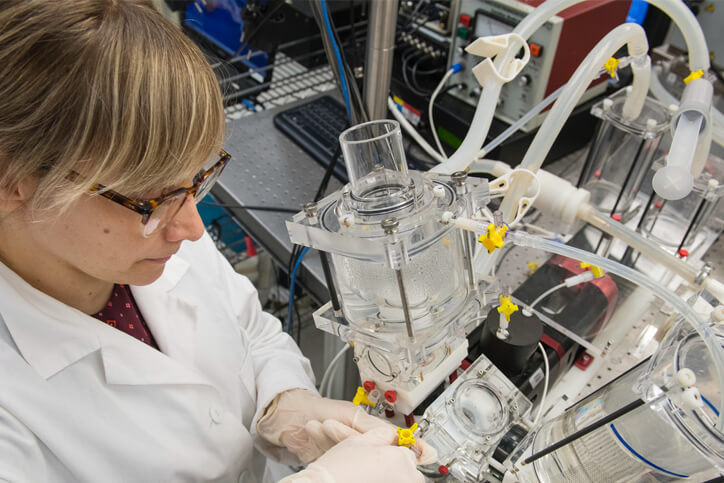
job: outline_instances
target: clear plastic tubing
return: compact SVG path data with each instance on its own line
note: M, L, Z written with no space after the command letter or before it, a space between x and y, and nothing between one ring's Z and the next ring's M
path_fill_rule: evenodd
M689 194L693 190L694 181L691 171L701 126L703 121L703 116L696 112L684 112L679 118L665 166L659 169L654 176L652 182L654 189L658 195L668 200L678 200Z
M563 125L590 84L597 77L602 65L624 45L628 46L629 54L636 59L647 56L648 46L645 32L639 24L629 23L616 27L603 38L586 57L569 80L560 98L552 108L527 151L520 165L521 168L537 171L548 153ZM632 91L645 94L649 90L649 85L640 82L649 80L649 76L634 76ZM517 203L517 199L512 200ZM502 210L506 212L503 206Z
M650 88L653 95L662 102L667 105L679 105L679 100L666 90L666 88L662 85L660 80L661 70L661 66L655 66L651 77ZM712 136L714 141L721 146L724 146L724 115L712 105L711 111L713 122Z
M712 356L719 380L719 387L724 389L724 351L706 322L702 320L694 310L682 299L665 287L639 272L609 259L551 240L547 240L540 237L519 231L514 231L506 233L506 240L520 246L540 249L594 265L615 274L649 290L661 299L672 305L677 312L687 320L700 336ZM717 428L721 431L724 427L724 391L721 391L721 396Z
M676 257L662 249L660 246L645 238L616 221L609 216L602 213L589 204L585 204L578 209L577 216L602 231L611 235L616 238L620 239L636 250L642 252L646 257L670 270L681 277L689 284L693 284L697 277L698 273L694 268L681 259Z
M640 114L648 94L651 78L651 61L650 56L646 55L635 59L630 63L634 74L634 78L638 80L638 85L643 87L637 90L632 87L623 106L623 115L626 120L635 120Z
M491 80L485 87L479 101L469 130L460 148L444 163L435 167L432 171L447 173L465 169L475 157L487 136L502 85L496 80ZM691 71L702 70L707 71L710 65L709 52L706 41L696 18L682 0L649 0L650 4L654 5L666 13L680 29L686 43L689 54L689 63ZM526 40L549 19L563 10L585 0L548 0L538 7L521 21L513 31ZM499 69L510 62L521 46L513 46L497 58L494 65Z
M481 149L478 155L479 159L483 157L494 149L514 133L522 126L538 114L551 103L559 97L565 86L563 85L550 94L537 105L529 111L522 117L510 126L502 133Z
M693 286L698 286L708 291L719 300L724 300L724 285L711 276L705 277L701 284L696 284L698 273L695 268L664 250L658 245L643 237L638 233L627 228L607 215L598 211L587 203L580 206L577 212L577 217L589 223L600 230L613 236L623 241L628 245L641 252L648 258L658 263L680 277Z
M529 147L519 167L535 172L539 169L552 146L566 120L589 85L597 76L602 65L624 45L628 46L629 54L634 57L634 62L639 58L647 56L648 44L643 28L637 24L630 23L618 26L604 37L584 59L565 86L561 95L549 113ZM502 202L500 208L509 224L515 217L515 210L521 197L529 187L515 182L510 188ZM635 76L632 91L637 93L629 95L629 99L638 99L648 91L648 84L644 85L641 81L648 81L649 76Z

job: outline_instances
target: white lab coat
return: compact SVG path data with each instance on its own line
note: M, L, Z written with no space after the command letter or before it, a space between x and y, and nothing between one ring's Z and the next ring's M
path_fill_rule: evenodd
M259 481L264 457L254 450L254 444L271 454L272 449L255 439L256 420L278 392L298 387L314 390L311 367L290 338L281 331L280 321L262 311L254 288L248 280L235 273L207 235L195 243L185 242L178 254L167 263L162 277L151 285L132 288L133 295L162 353L130 336L36 290L0 263L0 481L23 482L138 482Z

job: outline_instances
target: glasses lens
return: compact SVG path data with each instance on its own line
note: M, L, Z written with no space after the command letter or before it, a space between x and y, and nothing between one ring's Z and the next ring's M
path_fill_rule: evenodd
M194 197L197 202L201 200L209 192L220 176L224 166L222 165L217 169L212 172L203 182L197 191Z
M181 208L187 196L184 192L161 202L152 213L147 222L143 227L143 235L146 237L150 237L153 233L162 228L170 221L174 218Z

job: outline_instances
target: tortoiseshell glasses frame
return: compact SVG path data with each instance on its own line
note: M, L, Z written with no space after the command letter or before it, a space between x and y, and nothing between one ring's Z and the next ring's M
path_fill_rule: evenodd
M146 238L162 228L175 217L188 197L192 196L197 204L206 195L217 180L232 156L222 149L219 153L220 158L209 168L196 175L191 186L175 189L158 197L149 199L136 199L128 197L114 191L105 189L104 185L98 184L91 187L92 191L141 215L142 233ZM78 173L72 173L73 180L78 177Z

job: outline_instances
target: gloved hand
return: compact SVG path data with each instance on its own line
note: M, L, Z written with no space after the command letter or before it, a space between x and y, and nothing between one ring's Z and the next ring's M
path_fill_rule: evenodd
M411 450L405 447L396 446L397 435L395 430L390 424L347 439L332 448L315 462L310 464L305 470L282 479L279 483L366 483L370 482L383 483L396 483L401 482L420 483L424 482L424 477L416 468L415 454ZM323 431L327 431L329 426L333 427L339 423L328 421L321 425ZM331 430L336 431L338 427Z
M299 458L304 464L315 460L340 441L380 427L395 430L393 426L383 420L369 415L362 409L349 402L323 398L317 394L303 389L294 389L280 394L270 405L265 414L257 423L257 433L274 445L285 447ZM419 439L415 450L420 453L419 460L420 464L428 464L437 460L435 450Z

